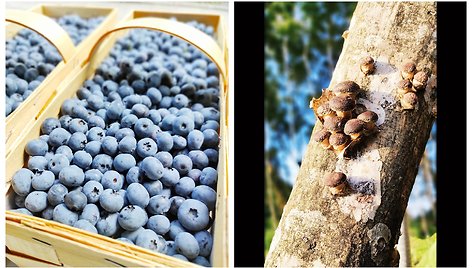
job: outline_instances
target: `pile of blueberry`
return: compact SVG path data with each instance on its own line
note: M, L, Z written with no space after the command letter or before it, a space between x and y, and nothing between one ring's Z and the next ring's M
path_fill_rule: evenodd
M6 65L6 117L12 112L31 94L62 59L56 48L40 35L28 29L22 29L11 39L6 41L5 61ZM83 19L76 15L66 15L55 20L64 28L76 45L82 41L95 28L101 23L104 17L96 17L88 19Z
M154 31L134 29L125 37L117 41L110 54L97 69L93 78L84 82L83 87L77 91L77 98L68 99L62 104L60 118L47 118L42 124L40 137L27 143L25 150L29 157L28 166L17 171L12 180L12 187L15 193L15 211L56 221L199 264L208 266L214 237L208 231L212 224L217 196L216 192L219 139L219 75L217 67L200 51L182 40Z

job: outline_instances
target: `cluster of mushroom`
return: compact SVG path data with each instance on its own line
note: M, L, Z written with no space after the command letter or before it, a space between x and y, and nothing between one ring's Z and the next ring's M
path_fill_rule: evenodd
M334 86L331 90L333 96L316 108L315 112L317 116L323 123L323 129L314 133L314 137L315 141L320 143L325 149L332 149L338 154L343 151L346 147L354 141L359 141L362 136L367 136L373 133L377 129L375 124L378 119L377 114L371 111L363 111L357 114L356 104L358 95L360 88L358 84L352 81L344 81Z
M402 108L406 110L410 110L415 108L418 102L418 98L416 93L422 92L426 88L427 82L429 78L428 73L424 71L417 71L415 63L411 62L406 62L402 67L401 72L402 80L398 84L398 89L397 91L401 98L401 104Z

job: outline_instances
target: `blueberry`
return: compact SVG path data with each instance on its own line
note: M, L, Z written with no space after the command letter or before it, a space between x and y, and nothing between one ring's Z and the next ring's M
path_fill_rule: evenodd
M207 156L203 151L197 150L193 150L188 153L188 156L191 160L193 164L193 167L198 169L202 169L208 166L209 162L209 160Z
M63 145L57 148L55 153L57 154L61 154L65 156L66 156L69 161L69 162L73 160L73 154L72 150L69 146L65 145Z
M68 130L70 123L71 122L73 118L71 116L67 115L64 115L59 118L59 119L61 127L67 130Z
M104 189L110 189L118 191L119 190L123 187L124 180L122 175L116 171L114 170L109 170L109 171L104 172L101 181L102 186L103 184Z
M163 187L161 181L157 180L155 181L147 181L143 183L143 185L147 191L150 197L152 197L159 194L162 191Z
M176 251L182 254L188 258L189 259L194 259L199 255L200 249L199 244L193 235L187 232L181 232L175 236L175 245Z
M194 128L194 120L187 116L178 116L174 122L173 125L173 132L179 135L184 136L186 137L190 131L192 131Z
M139 118L146 117L149 115L149 108L143 104L137 104L133 105L131 113Z
M140 167L140 173L144 175L147 178L151 180L157 180L161 179L164 174L164 168L159 160L153 157L148 156L150 157L147 157L141 162Z
M175 220L171 222L168 234L171 239L174 240L177 235L182 232L187 232L187 231L181 224L178 220Z
M55 184L48 190L47 197L49 204L55 206L64 202L64 198L65 196L68 192L68 190L64 185L60 184Z
M135 150L137 145L137 142L135 138L130 136L126 136L122 138L118 144L118 148L120 152L125 153L131 154L134 153Z
M173 114L169 114L165 116L163 116L160 126L162 130L168 131L172 130L173 126L174 123L177 117L177 116Z
M173 167L178 171L180 175L185 175L191 170L193 165L192 161L189 156L183 155L178 155L174 157L173 162Z
M195 184L194 180L188 177L182 177L179 181L175 186L174 188L176 193L181 196L185 197L190 195L194 189L195 188Z
M172 257L185 261L189 261L188 258L183 255L179 254L176 254L172 255Z
M152 128L150 127L154 125L152 121L150 119L146 118L141 118L137 120L134 126L134 130L138 138L150 137L152 129Z
M83 209L87 203L87 198L84 193L78 190L73 190L75 191L71 191L65 195L64 200L65 205L66 205L69 210L77 212L83 210Z
M200 185L196 187L192 191L191 195L192 199L195 199L200 201L204 203L210 210L214 209L216 202L217 196L215 190L205 185Z
M127 173L126 176L126 182L129 184L137 182L141 182L142 179L141 178L139 170L139 167L135 166L131 168L130 168Z
M118 191L110 189L105 189L100 196L99 199L100 204L102 208L111 213L120 211L123 206L124 206L124 200L123 198Z
M113 120L116 120L120 118L121 114L125 108L121 101L117 100L111 102L110 107L107 109L106 114L107 118L109 118Z
M96 127L98 127L102 129L106 127L106 123L105 123L104 119L97 115L94 115L89 117L87 122L90 129Z
M136 230L132 231L125 231L120 235L123 237L133 242L134 243L141 232L145 230L143 227L141 227Z
M95 203L99 201L99 198L101 194L104 190L103 187L98 181L90 180L83 186L82 191L85 195L88 203Z
M22 196L15 194L14 199L15 205L19 208L25 208L25 202L26 196Z
M59 127L52 130L49 135L49 140L48 142L50 146L54 147L58 147L62 145L66 145L67 144L69 139L71 136L71 134L66 130L63 128Z
M203 123L203 124L200 128L201 131L205 131L207 129L212 129L216 131L218 131L220 129L220 125L217 121L213 120L208 120Z
M148 229L144 229L146 230L141 231L139 235L137 236L136 241L136 245L158 252L164 252L166 247L166 242L164 238L153 231Z
M160 151L162 152L158 152L155 157L158 159L165 168L172 167L173 158L171 154L170 153L165 151Z
M201 256L197 256L193 261L192 259L192 262L198 265L206 267L211 267L211 265L209 261L208 262L207 258Z
M29 169L35 172L40 171L47 169L48 161L44 156L32 156L28 161L28 169Z
M133 130L128 128L124 128L117 130L115 135L114 135L118 142L120 142L123 138L128 136L131 137L135 137L135 134ZM107 135L109 135L108 132L107 130Z
M130 154L119 154L114 158L113 165L116 170L120 172L123 172L128 171L128 170L136 165L136 161L134 157Z
M79 132L86 133L88 130L88 123L84 120L79 118L75 118L71 120L69 127L70 132L74 133L75 132Z
M207 156L209 160L209 164L213 166L214 167L216 167L218 163L219 158L219 154L218 151L212 148L208 148L210 149L206 149L203 151Z
M217 181L218 173L214 168L210 167L207 167L203 169L200 177L200 183L204 185L213 186L215 185Z
M44 209L41 213L41 217L47 220L51 220L53 219L53 215L54 207L52 206L47 206L46 209Z
M25 150L28 155L33 156L44 156L48 150L48 144L44 141L40 139L36 139L29 141L26 145Z
M104 107L104 103L102 98L99 96L92 94L87 97L87 102L88 108L89 108L94 111L98 111L98 110L103 108Z
M43 210L47 207L48 203L47 198L47 193L42 191L34 191L27 195L27 196L25 200L25 207L30 211L34 213L35 212L39 212Z
M148 221L146 226L147 228L152 230L156 233L160 235L164 235L169 231L170 227L170 222L168 218L166 216L162 215L155 215L151 217L150 217Z
M205 129L203 132L204 137L204 141L203 144L205 147L216 148L218 147L219 142L219 138L218 134L215 130L211 129Z
M149 97L153 105L158 105L162 99L162 95L160 91L156 88L155 87L151 87L149 88L148 89L146 95ZM156 86L158 86L157 84Z
M180 150L184 149L187 145L187 141L184 137L176 135L175 135L171 137L173 137L173 149L176 150Z
M156 195L152 197L151 196L149 203L147 207L148 212L153 215L159 214L161 215L169 211L170 207L170 203L169 199L165 196L161 195Z
M27 209L25 208L17 208L19 209L15 209L11 210L11 211L27 215L32 216L34 215Z
M161 178L161 182L165 185L169 187L171 187L178 183L180 176L178 171L174 168L165 168L163 173L163 177Z
M85 182L91 181L95 181L100 182L103 174L97 169L90 169L86 171L84 175L85 177Z
M84 150L88 153L93 157L97 156L101 151L101 142L99 141L89 141L85 146Z
M126 196L128 201L131 205L135 205L145 209L148 204L149 204L150 197L148 192L145 187L141 184L139 183L131 183L126 190Z
M104 153L110 155L110 156L114 156L118 151L118 142L116 138L111 136L107 136L103 138L102 143L102 149Z
M84 208L82 212L79 217L80 220L86 220L90 222L94 227L100 218L100 213L98 207L94 204L87 204Z
M177 254L177 253L175 249L175 245L174 241L170 240L168 241L166 241L166 254L170 256L172 256L176 254Z
M83 183L84 179L84 173L82 169L75 165L71 165L71 166L64 167L59 173L58 177L60 182L65 185L71 187L79 186Z
M74 154L73 163L83 169L86 169L91 165L92 161L92 156L88 153L84 151L78 151Z
M53 220L58 222L72 226L77 222L78 218L78 214L68 209L65 204L59 204L54 208L53 213Z
M120 230L121 229L118 223L118 221L119 213L111 213L103 217L97 221L96 227L99 234L111 237L117 234Z
M88 220L82 219L75 222L73 226L80 229L90 232L94 233L98 233L98 232L94 225L91 224Z
M173 106L180 109L180 108L187 107L189 103L189 100L187 96L183 94L178 94L173 98L172 102L172 106Z
M193 130L188 134L187 139L188 148L192 150L199 150L202 146L204 141L204 137L203 133L199 130Z
M138 117L134 114L130 114L125 116L121 119L121 122L120 127L123 128L133 128L135 123L138 121ZM137 103L136 105L138 105Z
M34 189L40 191L46 191L53 186L55 180L55 176L52 172L48 170L44 170L39 174L34 176L32 180L32 184L31 184Z
M90 141L102 141L106 135L104 130L100 127L92 127L87 133L87 140Z
M177 216L180 223L187 229L191 231L200 231L206 229L209 223L209 212L208 208L205 204L200 201L193 199L188 199L182 203L178 210Z
M169 133L165 132L159 132L156 137L157 145L159 151L170 151L173 147L173 139L171 135Z
M214 108L212 107L207 107L205 108L204 108L200 111L203 115L205 119L205 121L209 120L213 120L218 122L220 118L220 112Z
M32 188L32 180L34 175L33 172L28 169L24 168L22 168L15 173L12 179L12 187L16 194L17 194L21 196L26 196L31 192Z
M98 169L101 173L105 173L106 172L112 168L113 160L109 155L103 154L99 154L95 156L92 162L92 166L90 166L94 169Z
M124 207L119 214L118 221L119 225L124 229L128 231L134 231L145 225L148 220L148 218L147 214L144 209L139 206L131 205L127 205L129 206Z

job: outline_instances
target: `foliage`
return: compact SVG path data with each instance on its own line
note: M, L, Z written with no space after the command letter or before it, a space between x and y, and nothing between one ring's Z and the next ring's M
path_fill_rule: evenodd
M436 267L436 233L431 236L423 239L421 239L410 235L411 253L411 262L412 266L417 267Z

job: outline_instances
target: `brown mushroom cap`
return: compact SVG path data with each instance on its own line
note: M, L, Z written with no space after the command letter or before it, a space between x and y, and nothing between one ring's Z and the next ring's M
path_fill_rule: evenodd
M334 133L330 136L329 140L330 144L334 146L339 146L344 144L348 142L349 140L349 136L348 136L343 133Z
M323 125L325 129L326 129L333 132L339 132L343 130L344 119L340 117L334 116L326 118Z
M403 100L407 103L412 105L416 105L418 101L417 95L416 94L412 92L409 92L403 95Z
M352 111L355 107L356 103L354 99L352 97L345 95L341 95L339 96L334 96L329 102L329 107L334 111L339 112L343 112Z
M347 178L345 174L341 172L334 172L327 174L324 178L324 184L329 187L334 187L338 186L343 183L346 182Z
M331 134L330 132L323 128L323 129L314 133L313 137L316 142L320 142L324 141L324 140L329 138Z
M408 89L412 87L412 83L407 79L403 79L398 82L398 87L401 89Z
M405 63L402 67L402 71L404 71L410 73L414 72L416 70L416 66L414 62L409 62Z
M419 72L414 75L414 80L415 80L421 83L422 84L426 84L429 78L426 72L422 71Z
M374 63L374 59L372 57L368 56L367 56L361 59L361 65L369 65Z
M348 135L361 133L363 131L364 127L364 123L362 120L358 119L352 119L348 121L347 121L344 127L344 133Z
M360 88L360 86L356 83L352 81L344 81L342 82L337 84L332 88L333 93L338 94L356 94L359 92Z
M323 116L333 113L334 111L333 112L329 106L329 103L324 103L318 107L316 111L318 115L323 117Z
M357 119L359 119L367 123L372 122L376 123L378 119L378 115L375 112L371 111L367 111L358 115Z

